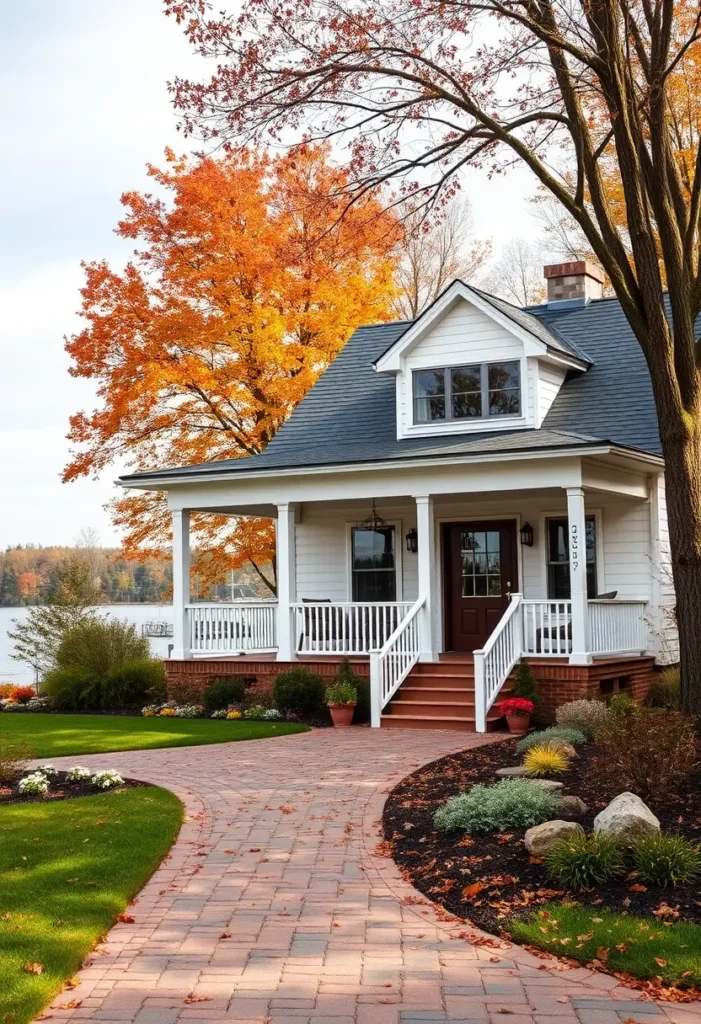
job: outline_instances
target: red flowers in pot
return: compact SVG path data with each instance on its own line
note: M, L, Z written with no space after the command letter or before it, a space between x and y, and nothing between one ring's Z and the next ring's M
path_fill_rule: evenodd
M515 697L502 700L497 706L500 713L506 716L507 722L510 732L516 735L523 735L528 731L530 724L530 717L535 709L534 703L528 699Z

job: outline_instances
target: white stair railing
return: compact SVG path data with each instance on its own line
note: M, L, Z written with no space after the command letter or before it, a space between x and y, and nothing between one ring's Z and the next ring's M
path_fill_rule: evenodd
M228 655L252 652L270 652L276 650L276 601L256 601L231 604L199 603L187 606L190 642L190 649L193 655L215 654Z
M475 727L477 732L486 732L487 714L500 690L523 653L523 636L522 595L513 593L508 607L483 648L474 652L475 710Z
M418 660L420 651L419 624L418 616L425 603L425 597L420 597L413 605L394 631L380 649L370 653L371 727L380 727L382 710L391 699Z

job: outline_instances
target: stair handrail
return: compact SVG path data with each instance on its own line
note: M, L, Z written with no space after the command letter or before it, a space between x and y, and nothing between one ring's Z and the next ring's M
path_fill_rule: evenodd
M476 732L486 732L487 715L499 692L523 653L523 638L522 593L511 594L509 605L482 649L474 651L475 719Z
M418 660L420 653L420 643L417 617L426 603L426 596L420 596L413 605L380 649L370 653L371 727L380 727L382 710L391 699Z

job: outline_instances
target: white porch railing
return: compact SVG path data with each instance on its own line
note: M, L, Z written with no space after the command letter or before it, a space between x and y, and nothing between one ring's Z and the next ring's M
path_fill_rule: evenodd
M485 732L487 714L500 690L523 653L523 633L522 596L514 593L505 612L483 648L474 652L475 708L475 727L477 732Z
M357 603L352 602L304 602L291 604L292 628L298 655L367 654L382 647L393 633L412 607L410 602Z
M648 634L647 625L644 618L647 602L643 600L592 600L588 601L589 615L589 651L594 655L626 653L644 653L648 646Z
M522 601L523 617L524 653L532 655L555 656L560 657L569 655L572 647L571 634L571 600L559 600L530 599Z
M276 602L272 601L225 603L199 603L186 606L189 629L190 650L193 655L213 654L226 655L254 652L258 653L276 651Z
M410 608L380 650L371 652L370 659L371 727L380 727L382 710L391 699L418 660L420 651L419 623L418 616L425 603L425 597L420 597Z

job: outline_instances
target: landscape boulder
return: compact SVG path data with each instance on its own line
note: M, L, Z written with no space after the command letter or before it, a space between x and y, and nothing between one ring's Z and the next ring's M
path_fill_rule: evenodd
M530 854L537 857L542 857L548 854L553 847L559 842L573 837L584 832L581 825L575 822L562 820L553 820L532 827L525 832L525 846Z
M564 789L564 783L558 781L541 779L527 779L533 784L551 792L555 792Z
M575 795L562 796L562 812L568 817L577 817L585 815L588 811L588 807L584 801L579 797Z
M517 766L507 767L497 769L495 773L497 776L506 778L517 777L521 777L526 775L526 769L522 764Z
M660 831L660 822L652 812L638 796L629 792L624 792L615 797L594 819L594 830L604 832L617 836L624 840L633 840L637 838L653 834Z

